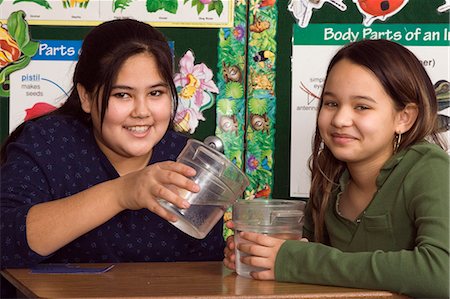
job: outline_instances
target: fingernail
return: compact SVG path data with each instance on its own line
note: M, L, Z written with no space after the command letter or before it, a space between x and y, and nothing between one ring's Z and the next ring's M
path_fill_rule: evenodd
M200 190L200 186L197 184L196 183L193 187L193 191L195 192L199 192Z
M190 207L190 203L187 201L183 201L182 205L184 209L185 208L186 209Z

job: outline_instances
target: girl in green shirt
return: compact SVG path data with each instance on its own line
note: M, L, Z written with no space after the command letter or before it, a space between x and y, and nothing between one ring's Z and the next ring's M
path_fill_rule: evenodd
M437 117L437 101L433 84L419 60L405 47L387 40L364 40L349 44L338 51L329 64L320 103L310 165L312 176L310 195L306 210L302 240L284 240L245 231L239 236L253 243L240 244L238 249L251 255L242 259L243 263L268 269L250 274L256 279L284 281L387 290L417 297L449 297L449 160L445 144L440 138ZM234 241L229 237L223 264L234 270Z

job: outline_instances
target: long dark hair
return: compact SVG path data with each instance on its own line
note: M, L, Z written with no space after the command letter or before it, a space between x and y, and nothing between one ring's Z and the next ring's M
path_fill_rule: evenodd
M371 71L376 76L386 92L394 101L395 109L399 111L406 107L410 103L416 104L418 108L418 116L411 129L403 133L398 150L404 149L427 138L446 150L445 142L438 136L437 101L433 85L425 69L413 53L403 46L387 40L363 40L348 44L339 50L332 59L328 67L324 84L324 88L331 69L341 60L346 59ZM313 143L312 154L309 160L309 165L312 176L310 195L311 207L314 226L315 241L324 242L324 223L325 213L333 193L337 189L339 179L346 167L345 163L335 158L331 151L323 143L318 127L316 127ZM317 118L322 106L322 95L320 105Z
M102 124L107 107L112 85L122 65L129 57L141 53L149 53L155 58L160 74L169 87L171 92L173 105L172 121L177 108L178 97L173 78L173 60L170 48L164 35L150 25L133 19L118 19L105 22L92 29L84 39L78 61L74 72L71 91L65 103L51 114L59 114L70 115L91 126L91 116L82 110L80 99L76 88L77 84L82 85L91 96L98 101L100 118ZM19 136L25 124L21 123L8 137L3 144L0 151L0 165L6 161L6 147ZM98 98L102 89L101 98Z

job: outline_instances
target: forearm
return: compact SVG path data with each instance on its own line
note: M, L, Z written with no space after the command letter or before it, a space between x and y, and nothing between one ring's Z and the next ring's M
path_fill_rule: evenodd
M275 272L276 280L350 287L387 290L406 294L410 296L427 297L444 297L448 296L449 263L448 252L443 248L428 246L417 247L413 250L405 250L386 252L381 251L367 252L343 252L335 248L316 243L308 243L288 241L282 247L277 257Z
M28 244L33 251L43 256L51 254L75 239L104 223L122 210L118 203L118 199L121 195L118 179L99 184L77 194L61 199L35 205L29 211L26 221L26 233Z

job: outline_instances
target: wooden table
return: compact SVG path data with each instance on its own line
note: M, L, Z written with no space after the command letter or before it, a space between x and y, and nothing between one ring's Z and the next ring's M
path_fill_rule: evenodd
M408 298L391 292L291 283L285 283L270 281L259 281L242 277L224 267L221 262L178 262L176 263L123 263L117 264L110 271L100 274L34 274L28 269L5 269L1 274L7 279L26 297L39 298L130 298L134 297L149 298L278 298ZM106 264L92 264L93 267L106 266Z

